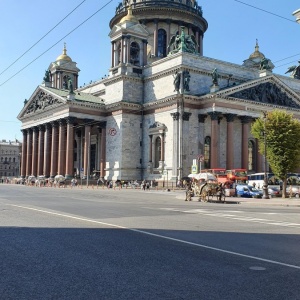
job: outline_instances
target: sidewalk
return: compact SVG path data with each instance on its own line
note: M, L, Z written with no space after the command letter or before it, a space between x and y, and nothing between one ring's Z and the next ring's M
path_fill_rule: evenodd
M300 199L298 198L278 198L262 199L246 198L228 197L231 200L240 202L242 204L249 204L262 205L281 206L296 206L300 207Z

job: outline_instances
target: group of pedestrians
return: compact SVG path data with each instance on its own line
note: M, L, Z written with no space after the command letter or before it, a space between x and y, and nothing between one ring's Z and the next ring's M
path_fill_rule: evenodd
M144 179L141 184L141 190L142 188L145 192L146 188L148 191L150 188L150 183L148 182Z

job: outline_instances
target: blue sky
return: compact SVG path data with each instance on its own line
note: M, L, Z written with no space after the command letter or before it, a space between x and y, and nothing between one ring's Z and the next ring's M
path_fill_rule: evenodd
M66 42L68 54L81 70L79 77L79 86L102 78L108 71L110 64L109 20L114 16L116 6L121 0L87 0L74 12L41 41L7 70L2 72L8 67L78 5L84 0L65 1L57 0L46 1L38 0L0 0L1 17L0 22L1 41L0 46L0 98L0 139L12 140L17 139L22 140L21 123L16 119L23 106L24 98L28 99L42 81L46 69L62 52L64 42ZM198 0L198 4L202 6L205 18L208 22L208 28L204 38L204 55L210 57L234 63L241 64L254 50L256 39L258 39L260 50L266 57L270 58L275 65L274 73L283 75L289 66L297 64L300 59L300 25L295 22L292 12L300 8L300 4L293 0L240 0ZM74 30L78 25L94 14L97 10L101 10L78 28ZM267 13L261 10L268 11L284 18ZM263 10L255 9L251 6L257 7ZM15 74L24 68L21 73ZM107 2L107 6L101 9Z

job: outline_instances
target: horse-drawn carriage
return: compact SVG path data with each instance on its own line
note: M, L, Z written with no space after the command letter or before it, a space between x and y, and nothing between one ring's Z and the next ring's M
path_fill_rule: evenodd
M213 174L207 173L201 173L199 174L192 174L188 176L192 178L192 181L190 187L190 196L193 197L193 196L198 197L198 201L209 202L207 201L212 201L212 200L225 202L225 194L224 189L220 183L219 185L216 178ZM186 192L189 193L189 191Z

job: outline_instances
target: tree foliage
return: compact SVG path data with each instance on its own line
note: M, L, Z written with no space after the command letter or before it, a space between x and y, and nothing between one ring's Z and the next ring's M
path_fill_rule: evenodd
M264 156L264 132L266 135L266 154L267 160L274 174L283 180L283 195L285 198L287 174L296 171L296 169L300 167L300 149L299 145L300 139L300 120L293 118L293 115L281 110L275 110L265 114L265 115L255 121L251 128L252 135L259 141L259 150Z

